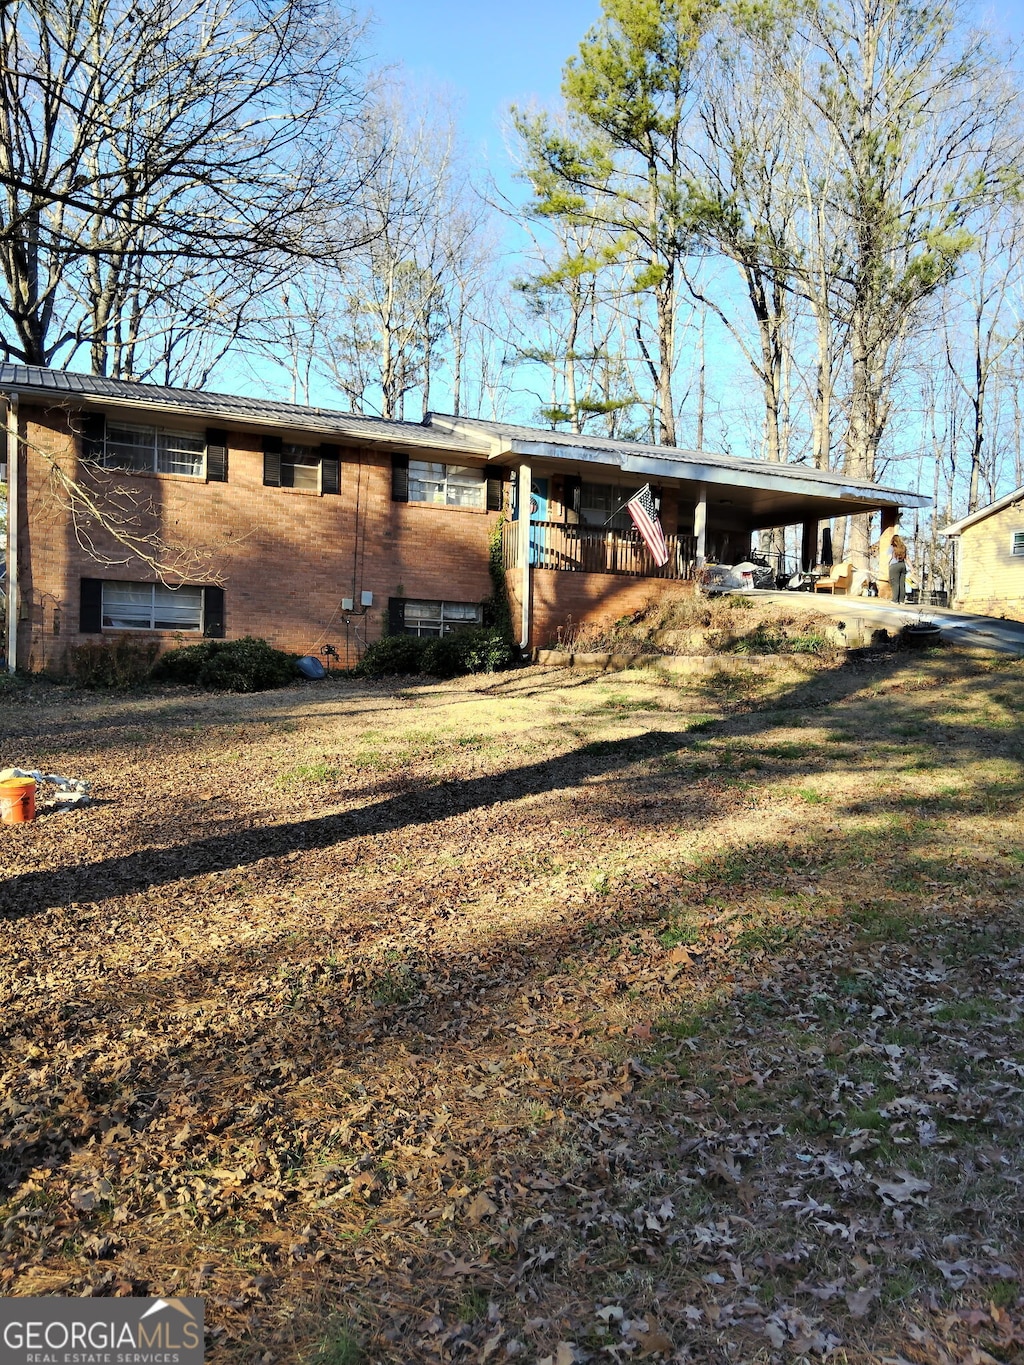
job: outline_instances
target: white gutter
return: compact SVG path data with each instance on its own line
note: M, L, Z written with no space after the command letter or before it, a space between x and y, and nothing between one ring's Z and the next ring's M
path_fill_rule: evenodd
M18 401L16 396L8 395L6 402L6 421L8 488L8 512L6 606L7 645L6 656L7 671L13 674L17 668L17 637L20 595L18 573L19 475Z

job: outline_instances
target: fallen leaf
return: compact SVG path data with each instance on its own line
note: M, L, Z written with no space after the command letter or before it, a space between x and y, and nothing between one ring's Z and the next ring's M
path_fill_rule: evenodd
M851 1316L855 1319L862 1319L867 1315L873 1302L879 1295L878 1289L869 1287L861 1290L849 1292L844 1296Z
M932 1187L929 1182L921 1180L904 1171L895 1171L896 1180L871 1179L871 1182L884 1201L897 1203L912 1200L922 1202L916 1196L928 1193Z

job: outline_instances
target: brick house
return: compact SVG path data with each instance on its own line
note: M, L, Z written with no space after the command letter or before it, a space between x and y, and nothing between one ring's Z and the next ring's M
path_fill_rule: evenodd
M0 365L0 391L6 399L6 460L10 473L8 666L60 672L70 646L132 630L165 646L199 637L263 636L279 647L309 653L330 641L354 653L384 632L439 634L483 619L483 605L493 592L488 555L499 532L507 587L523 644L544 645L562 623L614 619L656 597L668 579L686 581L707 558L731 563L749 554L752 533L765 527L800 524L806 563L816 558L819 523L834 516L926 504L927 498L810 469L433 414L421 423L387 421L305 406L20 366ZM653 487L669 549L669 562L659 569L632 528L623 503L645 483Z
M952 540L954 549L954 590L951 605L959 609L989 615L1024 620L1024 487L1021 487L944 529L941 533Z

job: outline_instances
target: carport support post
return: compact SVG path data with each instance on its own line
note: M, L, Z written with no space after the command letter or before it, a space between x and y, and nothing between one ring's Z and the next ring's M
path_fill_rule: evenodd
M801 570L806 573L812 569L817 561L817 555L819 524L817 520L803 522L802 528L801 563Z
M696 567L700 568L704 565L706 558L707 512L707 488L706 484L699 484L698 493L694 513L695 560Z
M521 570L521 617L520 646L524 651L529 648L531 619L530 540L531 501L532 491L531 466L527 463L521 463L518 468L517 504L518 510L518 553Z

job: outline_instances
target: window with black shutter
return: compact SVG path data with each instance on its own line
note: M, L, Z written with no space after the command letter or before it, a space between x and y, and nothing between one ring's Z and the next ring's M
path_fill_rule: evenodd
M487 469L486 507L488 511L502 511L504 503L503 492L503 487L509 476L506 469Z
M404 633L405 623L404 607L406 598L391 597L388 603L388 635L400 635Z
M409 502L409 457L392 456L392 500L398 502Z
M264 461L264 471L263 482L265 486L281 487L281 463L282 441L280 437L274 436L265 436L263 441Z
M106 420L104 415L100 413L86 413L80 418L81 440L81 449L83 458L103 464L104 455L106 428Z
M206 477L208 482L228 482L228 458L227 435L226 431L218 429L207 429L206 436Z
M578 476L566 476L564 480L564 506L567 520L577 524L580 520L581 508L582 481Z
M90 578L81 578L80 583L80 598L79 631L83 633L100 633L102 628L102 581Z
M203 591L203 611L204 635L211 638L223 638L225 634L225 593L223 588L216 586L206 586Z
M320 448L320 490L323 495L338 494L340 490L340 453L337 445L323 444Z

